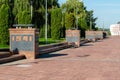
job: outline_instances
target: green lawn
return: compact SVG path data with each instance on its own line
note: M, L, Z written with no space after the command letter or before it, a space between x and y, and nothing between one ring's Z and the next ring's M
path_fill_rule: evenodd
M59 40L53 40L52 38L48 38L47 43L45 39L46 38L40 38L39 41L39 45L42 45L51 44L63 42L63 41L66 39L62 38ZM0 48L9 48L9 45L0 45Z
M66 39L62 38L59 40L53 40L52 38L48 38L46 42L45 38L40 38L39 41L39 45L43 45L50 44L63 42L63 41Z
M9 45L0 45L0 48L9 48Z

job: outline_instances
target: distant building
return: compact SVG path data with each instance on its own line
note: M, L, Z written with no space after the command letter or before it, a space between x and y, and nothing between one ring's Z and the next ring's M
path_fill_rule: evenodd
M120 24L113 24L111 25L110 26L110 31L112 36L116 36L120 35Z

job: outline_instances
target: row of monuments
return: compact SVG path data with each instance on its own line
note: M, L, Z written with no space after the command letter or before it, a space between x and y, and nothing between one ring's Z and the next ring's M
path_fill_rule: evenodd
M34 28L30 28L33 26L29 25L15 25L16 28L13 28L9 29L10 33L10 51L15 54L17 53L21 55L26 55L24 56L28 59L35 59L37 54L39 54L38 50L39 48L39 40L38 33L39 35L39 30L38 30ZM76 47L80 47L80 30L66 30L66 41L68 42L68 46L70 44L72 44ZM97 38L102 39L103 39L103 32L101 31L86 31L86 39L89 40L94 40L94 42ZM29 28L22 28L23 26L27 26Z

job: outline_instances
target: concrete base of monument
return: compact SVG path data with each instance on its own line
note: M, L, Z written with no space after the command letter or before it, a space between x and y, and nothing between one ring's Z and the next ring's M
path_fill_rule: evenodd
M96 40L96 38L95 31L86 31L85 34L85 39L89 41L95 42Z
M66 40L69 44L73 44L74 47L80 47L80 30L66 30Z
M25 55L26 59L35 59L37 54L34 53L36 52L28 51L19 51L20 56L21 55Z
M75 41L75 46L76 48L80 47L80 41L76 42Z
M95 31L96 39L99 40L103 40L103 31Z

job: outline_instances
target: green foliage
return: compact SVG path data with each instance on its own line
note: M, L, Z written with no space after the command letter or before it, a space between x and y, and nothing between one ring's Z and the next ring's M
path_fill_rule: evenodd
M65 20L65 25L66 29L71 29L76 27L74 27L75 23L75 18L73 13L67 14L69 13L66 13Z
M60 39L60 33L61 31L60 30L62 26L61 24L62 18L62 14L61 9L57 8L55 9L53 9L51 15L51 35L52 39Z
M64 10L65 9L67 14L66 15L66 25L65 25L67 29L72 28L76 28L74 27L78 25L78 28L81 29L87 29L88 27L87 28L86 14L87 16L86 12L86 8L84 6L83 2L79 2L79 0L67 0L67 2L62 5L62 9ZM78 24L77 22L78 19Z
M86 30L89 29L89 26L87 26L87 17L86 10L84 10L80 13L78 21L79 28L82 30Z
M23 11L19 12L17 16L18 20L18 24L30 24L31 22L31 17L29 12L27 11Z
M26 10L24 11L29 11L30 13L30 4L29 0L14 0L14 6L13 11L14 15L16 15L20 12Z
M2 4L0 7L0 44L3 45L7 45L9 41L9 30L8 32L9 26L9 6L6 4Z
M62 9L64 10L65 8L66 12L66 13L70 14L73 13L75 17L76 21L73 23L77 22L77 18L78 18L78 23L77 23L79 28L79 29L83 30L87 30L91 28L90 27L93 29L95 29L95 24L96 26L95 20L96 22L97 18L94 18L92 9L91 11L87 11L85 6L84 6L83 2L81 2L78 0L67 0L67 2L62 5Z
M8 50L9 46L10 45L2 44L4 45L0 45L0 48L5 49L7 48Z
M119 22L116 23L119 24L120 24L120 20Z
M78 24L79 24L81 30L82 29L86 30L90 28L87 26L86 19L84 18L80 19L78 20L80 20Z
M46 0L34 0L34 4L32 5L34 5L34 9L33 22L37 27L38 28L40 29L40 37L45 37L45 2ZM52 9L59 7L58 0L47 0L48 11L47 9L48 15L48 37L51 37L51 13Z
M87 21L87 26L89 26L89 30L90 30L93 29L91 30L96 30L95 25L97 24L95 23L97 19L98 18L94 18L93 14L93 10L89 10L91 11L87 11L87 14L86 21L87 19L86 23Z
M70 13L74 13L75 16L76 14L76 10L77 10L79 14L80 12L83 8L83 6L84 6L82 2L79 2L79 0L67 0L66 3L65 2L62 6L62 9L66 9L66 12Z
M0 0L0 3L4 4L8 4L9 0Z
M31 18L30 13L31 15L30 10L30 1L28 0L14 0L13 15L14 13L15 19L15 23L22 24L30 24L31 23L31 19L29 18Z

